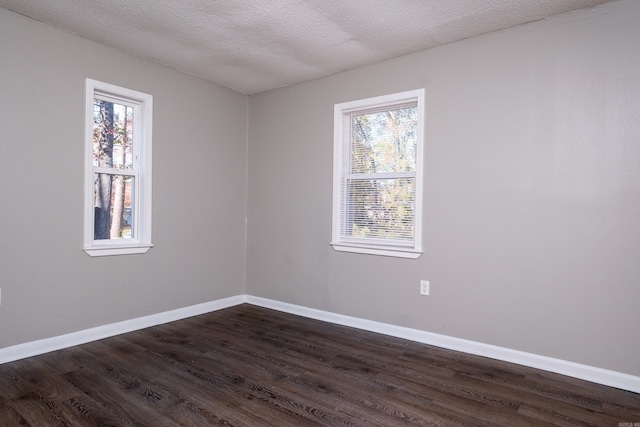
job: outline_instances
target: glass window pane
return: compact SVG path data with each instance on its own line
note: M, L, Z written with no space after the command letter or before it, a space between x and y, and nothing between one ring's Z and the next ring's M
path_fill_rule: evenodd
M416 158L417 140L416 136L417 122L417 107L410 107L386 111L352 115L351 120L351 173L412 172L416 170Z
M133 107L94 98L93 158L93 165L99 167L129 169L133 168Z
M348 180L346 187L345 202L345 216L343 220L343 236L348 237L385 239L394 240L412 240L414 236L415 190L415 178L401 178L395 179Z
M133 221L133 215L132 208L134 205L134 177L130 176L105 174L95 174L94 189L94 240L117 239L123 239L134 238Z

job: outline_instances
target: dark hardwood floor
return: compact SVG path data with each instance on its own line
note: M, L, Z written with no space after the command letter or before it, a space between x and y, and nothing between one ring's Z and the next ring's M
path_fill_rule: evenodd
M14 362L0 365L0 426L245 426L391 426L408 425L441 426L617 426L640 421L640 395L551 373L295 316L250 305L242 305L212 313Z

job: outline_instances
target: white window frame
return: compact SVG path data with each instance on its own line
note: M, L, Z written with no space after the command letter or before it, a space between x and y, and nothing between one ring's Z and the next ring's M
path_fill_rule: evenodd
M339 251L415 259L422 254L423 181L424 133L424 88L387 95L336 104L334 108L333 204L332 231L332 239L331 244L335 250ZM343 215L343 202L341 197L344 175L349 171L343 171L343 159L346 149L345 144L350 144L350 129L345 129L345 117L355 112L387 108L391 109L395 106L407 104L409 102L415 102L417 107L417 127L416 132L417 142L415 182L414 240L402 244L365 238L346 238L341 236L341 219Z
M146 253L153 245L151 239L151 201L152 187L151 183L152 151L152 122L153 100L152 95L87 78L85 93L85 181L84 216L84 251L91 256L99 256L137 254ZM134 236L129 239L110 239L98 240L94 239L94 176L96 169L93 164L94 99L96 95L108 99L131 106L134 110L134 140L134 169L132 174L135 180L133 203L133 222Z

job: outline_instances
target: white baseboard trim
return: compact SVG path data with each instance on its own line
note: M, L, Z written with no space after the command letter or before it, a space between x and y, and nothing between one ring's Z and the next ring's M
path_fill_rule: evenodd
M414 341L462 352L491 358L573 377L634 392L640 394L640 377L553 358L429 332L339 314L250 295L238 295L218 300L84 330L63 335L34 341L0 349L0 364L9 362L146 328L246 303L292 314Z
M241 304L246 302L246 295L235 296L151 315L92 328L59 336L29 342L0 349L0 364L17 360L94 341L129 332L175 321Z
M640 393L640 377L572 362L482 343L433 333L334 313L254 296L246 296L246 302L255 305L305 317L356 328L462 352L491 358L560 374L633 392Z

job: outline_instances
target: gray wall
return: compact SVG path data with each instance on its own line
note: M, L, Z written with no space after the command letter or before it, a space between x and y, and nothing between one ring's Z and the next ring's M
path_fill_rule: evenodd
M629 0L479 37L321 79L250 96L247 285L248 294L544 355L640 376L640 50L640 2ZM426 251L417 261L335 252L329 245L331 233L332 152L332 108L335 103L412 89L426 87L426 147L424 239ZM431 280L431 297L418 296L419 279Z
M245 218L246 214L247 96L89 41L0 9L0 210L0 286L3 300L0 309L0 348L240 294L245 293ZM83 252L83 144L85 76L154 95L153 198L153 247L146 255L92 258Z

